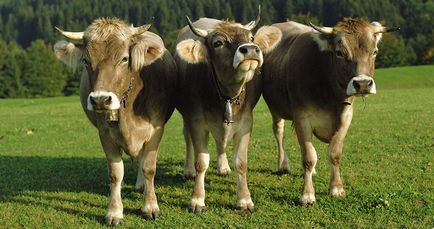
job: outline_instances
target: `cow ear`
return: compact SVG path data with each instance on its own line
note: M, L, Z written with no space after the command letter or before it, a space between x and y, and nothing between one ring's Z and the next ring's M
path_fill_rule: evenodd
M282 37L282 33L279 28L272 26L262 26L257 32L254 37L254 43L256 43L263 52L266 53L272 51L279 43Z
M75 70L80 63L83 57L83 53L81 49L74 44L73 43L62 40L63 41L58 41L54 46L54 52L57 58L70 67L74 70Z
M150 65L155 61L163 56L166 49L162 40L158 35L148 32L136 36L133 40L134 44L131 48L131 66L133 70L138 71L143 67Z
M189 63L194 64L196 64L206 62L208 54L206 46L200 42L201 41L190 39L186 39L188 40L184 40L177 44L176 49L177 54L184 60Z

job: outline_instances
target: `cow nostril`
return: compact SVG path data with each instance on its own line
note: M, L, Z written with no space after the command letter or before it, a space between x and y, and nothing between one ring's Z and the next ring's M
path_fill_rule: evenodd
M243 47L240 47L239 50L241 53L246 54L248 52L247 48Z
M107 105L111 103L112 99L112 97L110 96L108 96L104 98L104 103Z
M259 51L261 50L257 47L255 47L256 54L257 53L261 52Z
M360 89L360 85L357 81L353 81L353 85L356 90L359 90Z
M368 85L369 86L371 87L373 84L373 80L369 80Z
M90 101L91 105L95 106L96 104L94 97L90 97Z

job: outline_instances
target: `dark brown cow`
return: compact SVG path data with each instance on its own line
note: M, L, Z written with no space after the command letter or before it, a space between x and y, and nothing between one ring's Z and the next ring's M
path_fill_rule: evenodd
M80 86L80 97L83 108L90 121L98 128L100 140L107 158L111 190L106 219L109 225L117 225L123 218L123 206L121 198L121 184L124 173L124 168L121 156L123 150L133 158L138 157L139 167L136 188L144 188L144 204L142 211L147 218L155 218L160 214L154 189L154 178L156 171L157 150L163 133L164 125L171 115L174 109L174 94L177 83L176 66L172 57L165 47L161 38L157 35L147 31L149 25L135 28L118 19L97 19L83 32L72 33L59 30L62 34L73 42L59 41L54 47L57 57L71 67L75 67L82 61L85 66Z
M289 167L286 156L283 150L284 126L284 119L292 120L301 149L304 174L304 186L301 197L301 202L306 205L315 202L314 189L312 179L317 159L316 151L312 143L312 134L322 141L329 144L328 154L332 165L330 185L330 195L335 196L344 196L345 194L339 168L340 159L344 140L352 119L354 98L358 96L365 96L376 93L375 83L373 79L375 59L378 51L377 45L383 33L393 30L381 26L378 22L370 23L363 20L353 19L346 19L332 28L312 26L316 31L309 27L293 22L280 23L272 25L281 30L283 35L281 41L277 47L265 57L263 69L263 95L273 116L273 128L278 144L280 153L279 168L282 172L289 171Z
M229 139L233 140L234 162L237 173L237 195L238 199L237 206L241 211L253 211L254 207L247 184L246 176L247 170L247 149L252 127L252 111L260 96L261 88L258 69L263 63L263 51L271 50L281 38L281 32L275 27L261 27L254 37L251 32L259 20L259 14L256 20L244 26L238 23L207 18L202 18L192 24L188 18L189 26L182 29L178 37L175 59L178 65L180 83L177 107L184 119L184 132L187 144L187 157L185 165L185 176L195 176L195 186L191 197L190 206L191 210L196 213L200 213L205 205L204 177L209 164L208 144L209 132L214 137L219 156L218 169L221 174L230 172L224 151ZM194 158L192 148L196 154Z

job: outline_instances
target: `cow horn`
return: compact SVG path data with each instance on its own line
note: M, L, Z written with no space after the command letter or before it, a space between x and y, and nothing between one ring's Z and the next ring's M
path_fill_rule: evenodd
M324 34L332 34L333 32L333 28L331 27L320 27L315 25L311 22L309 22L310 26L317 31Z
M377 27L377 31L374 33L381 33L392 32L400 30L400 28L398 27L392 27L390 28L382 26L379 22L375 21L371 23L373 25Z
M391 28L387 27L382 27L375 33L383 33L392 32L400 30L400 28L398 27L389 27Z
M187 23L189 27L196 36L197 34L197 36L205 38L208 34L209 33L205 30L204 30L197 28L194 27L193 24L188 16L186 16L187 22Z
M136 27L134 27L135 33L135 35L139 35L144 33L145 32L149 30L152 25L151 23L147 24L146 24L142 26Z
M262 6L258 5L258 10L257 15L254 21L252 21L245 25L244 26L245 29L250 30L254 29L256 27L260 20L261 11L261 7Z
M58 31L64 36L69 39L77 41L81 41L83 40L84 32L72 32L64 31L62 30L57 27L54 28Z

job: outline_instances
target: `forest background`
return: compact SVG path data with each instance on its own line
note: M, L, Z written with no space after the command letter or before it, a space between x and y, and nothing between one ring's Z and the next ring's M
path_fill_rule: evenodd
M204 16L220 19L229 19L246 24L255 17L258 5L262 5L262 10L260 26L288 20L292 20L304 23L312 22L318 25L331 26L346 17L360 17L372 21L378 21L387 26L397 26L401 28L400 32L386 34L381 42L376 63L377 68L400 66L430 64L434 64L434 0L263 0L179 0L147 0L143 1L131 0L76 0L72 1L62 0L0 0L0 98L39 97L70 95L77 94L81 72L80 70L73 72L55 58L52 49L54 43L63 38L55 31L54 26L70 31L83 31L95 19L101 17L116 17L138 26L153 21L152 31L160 35L165 42L167 48L172 52L179 29L186 25L185 14L195 20Z

